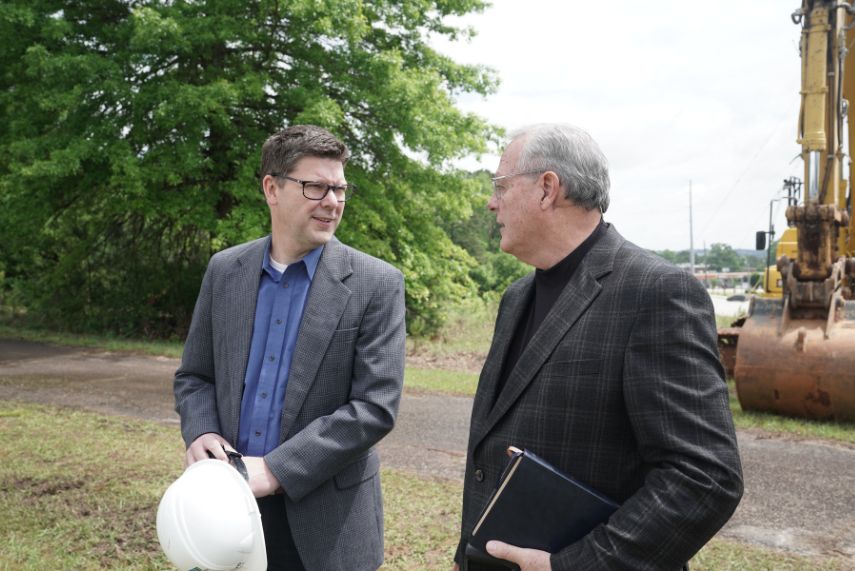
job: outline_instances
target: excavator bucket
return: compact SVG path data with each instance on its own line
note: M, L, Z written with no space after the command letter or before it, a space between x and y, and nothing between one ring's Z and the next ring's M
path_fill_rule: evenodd
M735 371L735 379L738 398L743 409L771 412L789 416L814 419L855 420L855 301L837 300L826 319L792 319L782 299L753 298L749 310L749 316L739 333Z
M736 356L739 338L745 319L741 318L728 327L717 329L719 356L728 377L733 377L735 372Z

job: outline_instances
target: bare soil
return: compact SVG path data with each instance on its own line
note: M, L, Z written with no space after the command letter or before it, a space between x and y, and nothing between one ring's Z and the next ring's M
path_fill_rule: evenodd
M437 354L433 352L420 351L416 350L407 354L407 366L422 369L438 369L467 372L476 374L480 373L482 367L486 358L486 353L478 352L459 352L444 354Z

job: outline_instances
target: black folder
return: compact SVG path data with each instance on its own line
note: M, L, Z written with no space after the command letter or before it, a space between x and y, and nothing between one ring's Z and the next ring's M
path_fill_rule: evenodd
M613 500L558 470L531 452L510 448L512 454L496 488L478 520L468 541L464 555L463 571L488 571L494 569L519 569L511 563L491 557L485 547L488 540L499 540L515 546L542 550L554 553L585 536L598 525L606 521L620 506Z

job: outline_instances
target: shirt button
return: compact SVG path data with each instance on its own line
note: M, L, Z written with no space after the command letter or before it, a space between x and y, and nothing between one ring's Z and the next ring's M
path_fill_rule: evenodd
M283 322L282 321L281 319L276 319L276 324L279 325Z
M262 392L260 396L261 396L262 399L266 399L267 397L268 396L266 392Z
M256 431L255 434L256 437L260 437L261 436L261 432L260 431Z
M288 288L289 287L289 283L288 282L284 282L283 286L284 288Z
M484 474L482 469L476 469L474 473L474 477L477 482L483 482L484 478Z
M271 362L275 360L275 356L271 356L273 355L269 356L269 361L271 361Z

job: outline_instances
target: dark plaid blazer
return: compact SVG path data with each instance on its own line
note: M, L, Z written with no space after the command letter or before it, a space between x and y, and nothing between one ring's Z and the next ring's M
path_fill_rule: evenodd
M307 571L374 571L383 561L383 516L378 457L372 446L393 428L402 389L405 347L403 274L384 262L346 246L334 238L325 245L310 287L291 365L282 414L280 445L264 457L266 462L281 484L285 494L275 496L285 502L294 541ZM267 237L222 251L211 259L200 290L174 388L184 439L187 445L204 432L217 432L233 444L237 443L242 392L250 347L263 257L271 239Z
M491 346L474 399L464 487L461 542L455 559L459 562L463 547L507 460L505 449L510 445L531 450L559 468L623 504L607 523L551 556L554 570L619 569L680 569L729 519L740 499L743 487L740 462L723 371L718 357L714 313L709 296L695 277L625 240L611 226L589 252L522 354L493 405L493 393L513 334L533 292L533 274L512 283L501 301Z

